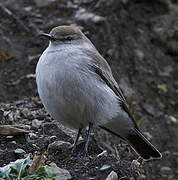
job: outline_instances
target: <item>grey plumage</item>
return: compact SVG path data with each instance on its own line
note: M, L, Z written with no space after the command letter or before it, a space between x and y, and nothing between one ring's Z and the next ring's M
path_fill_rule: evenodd
M69 127L79 129L88 126L89 122L95 126L98 126L129 142L134 148L143 158L148 159L152 157L161 157L161 155L152 144L148 142L141 134L129 110L125 99L117 83L114 79L110 68L107 62L99 53L87 37L78 29L67 26L60 26L53 29L48 36L51 40L49 45L40 58L36 70L36 74L38 90L41 99L45 107L54 119L58 120L63 124ZM142 153L142 149L139 143L143 141L144 148L148 146L148 153ZM138 142L139 148L135 148Z

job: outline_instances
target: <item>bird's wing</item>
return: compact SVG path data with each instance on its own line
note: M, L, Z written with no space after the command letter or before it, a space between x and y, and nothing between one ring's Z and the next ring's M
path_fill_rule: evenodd
M120 105L122 108L129 116L133 122L136 128L137 128L137 125L132 115L129 110L126 100L122 92L114 78L112 74L111 68L110 67L106 60L97 52L96 53L92 53L88 51L88 52L85 51L90 58L91 60L89 65L94 72L99 75L102 80L109 86L118 97L119 99Z

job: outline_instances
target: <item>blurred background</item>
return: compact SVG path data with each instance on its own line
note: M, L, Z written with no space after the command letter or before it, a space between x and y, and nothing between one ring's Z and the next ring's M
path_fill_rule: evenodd
M35 113L35 119L43 121L46 116L45 112L41 106L38 97L35 79L35 68L38 60L41 54L48 44L46 40L39 38L38 33L42 31L47 33L55 26L68 24L79 26L100 52L107 60L111 67L115 78L126 96L131 109L141 128L147 136L158 148L163 154L163 159L147 163L143 168L144 172L144 179L164 179L169 180L178 179L178 91L178 0L68 0L5 0L0 2L0 107L1 111L0 116L1 124L15 123L30 124L34 117L31 113L34 109L38 109L38 115L45 115L39 119ZM1 160L0 165L8 162L15 157L9 154L10 160L4 159L4 152L0 151ZM7 140L1 138L1 142L0 149L6 149L3 145ZM12 151L14 147L10 145L6 147L7 153ZM26 112L29 108L30 112ZM25 146L28 152L29 149Z

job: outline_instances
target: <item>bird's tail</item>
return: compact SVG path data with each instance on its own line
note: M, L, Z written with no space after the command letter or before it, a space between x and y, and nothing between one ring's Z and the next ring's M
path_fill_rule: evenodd
M134 129L129 132L129 133L126 137L126 139L129 143L143 159L148 160L152 158L161 158L162 156L160 152L147 140L139 130L135 129Z
M147 160L151 159L160 158L162 157L161 153L148 141L138 129L135 128L130 130L126 137L123 137L133 148L143 159ZM104 127L100 127L103 129L119 137L121 136L119 135L114 132L114 133L108 129Z

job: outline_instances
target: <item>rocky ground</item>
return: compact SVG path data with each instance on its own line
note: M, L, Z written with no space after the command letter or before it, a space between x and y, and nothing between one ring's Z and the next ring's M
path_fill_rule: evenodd
M178 144L177 140L178 132L178 114L177 110L178 106L178 78L178 44L177 42L178 36L177 32L178 28L178 5L176 0L160 0L156 1L136 0L112 0L108 1L102 0L97 1L91 0L56 0L52 1L46 0L43 1L37 0L30 1L26 0L9 0L0 2L0 39L0 125L10 124L9 125L21 124L25 126L29 132L24 136L0 136L0 167L23 156L25 152L33 154L45 145L45 139L47 138L52 142L57 141L58 143L52 146L49 150L47 157L47 161L55 162L60 167L68 170L74 179L106 179L107 175L113 170L117 173L120 179L146 179L150 180L159 179L174 180L178 179ZM82 159L73 157L67 152L69 144L65 143L61 145L59 141L69 142L73 142L72 138L75 133L60 126L57 121L52 120L43 108L38 96L35 81L35 67L40 55L47 45L46 41L39 38L38 34L40 31L49 32L52 27L64 24L71 24L79 26L83 31L92 41L111 66L115 77L122 89L130 105L130 107L138 123L147 136L158 148L163 154L163 159L142 163L136 168L133 161L139 157L126 145L119 145L119 151L120 159L110 155L97 157L102 151L94 141L91 143L90 152L90 157Z

